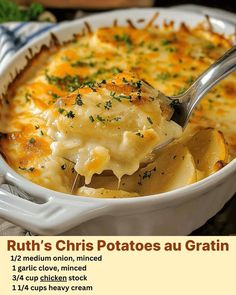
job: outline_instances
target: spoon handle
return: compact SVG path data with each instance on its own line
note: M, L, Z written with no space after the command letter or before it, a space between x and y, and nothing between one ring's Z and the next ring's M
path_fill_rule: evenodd
M189 117L193 110L196 105L200 100L212 87L231 73L236 70L236 46L234 46L229 50L220 58L214 63L204 72L197 79L186 92L181 95L174 97L180 101L185 110L185 114L182 118L182 123L183 128L187 124Z

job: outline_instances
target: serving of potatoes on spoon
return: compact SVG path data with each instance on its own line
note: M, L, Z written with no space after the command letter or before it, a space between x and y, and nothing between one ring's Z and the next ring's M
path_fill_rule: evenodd
M222 134L218 131L213 129L206 129L198 132L186 142L169 145L176 137L166 139L166 141L159 142L153 150L157 153L154 161L130 176L125 175L118 185L121 189L129 192L135 196L138 190L138 195L144 195L165 192L193 183L215 172L224 166L228 159L228 154L227 147ZM161 109L163 113L172 114L169 119L175 122L184 129L188 122L191 114L197 104L204 95L216 84L236 69L236 47L234 46L219 59L214 63L193 83L191 87L182 94L174 97L168 97L154 89L146 82L142 81L143 88L149 93L149 98L151 93L156 93L159 100ZM107 190L103 195L109 197L115 197L113 190L118 189L113 185L118 182L109 178L109 186L111 186L111 196ZM79 188L78 193L86 195L86 188ZM104 183L100 183L100 187L106 187Z

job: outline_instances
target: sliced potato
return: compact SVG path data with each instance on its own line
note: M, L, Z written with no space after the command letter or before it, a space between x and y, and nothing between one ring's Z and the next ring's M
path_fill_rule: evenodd
M209 129L204 129L197 132L190 140L186 142L186 145L190 151L193 156L197 169L204 173L204 176L200 176L203 178L217 171L223 167L228 161L228 149L222 133L212 128L207 128Z
M95 174L93 177L91 183L87 186L89 187L97 189L101 188L105 188L109 190L118 190L119 188L119 179L110 171L109 171L110 173L103 172L102 174Z
M154 162L150 164L146 167L141 169L138 173L139 192L141 195L145 195L159 193L173 190L180 187L190 184L197 181L197 177L194 160L193 160L192 156L187 148L180 144L177 144L163 151Z
M189 140L185 140L184 143L176 143L162 150L156 155L156 159L145 167L140 169L134 174L130 176L126 175L121 179L120 184L116 177L110 173L106 175L95 175L89 187L83 187L78 190L77 194L87 196L105 198L109 198L134 197L140 195L146 195L159 193L173 190L198 181L222 168L228 160L228 150L223 135L218 130L209 129L203 129L194 134Z
M84 187L80 187L77 192L77 195L90 197L103 198L122 198L133 197L137 197L138 195L137 193L133 192L128 192L121 190L112 190L101 188L96 189L88 187L82 186Z
M190 153L186 147L181 144L177 144L167 148L159 155L155 161L142 168L134 174L130 176L127 175L122 178L119 185L119 189L123 190L115 191L118 189L118 180L113 176L98 176L94 178L94 182L91 183L93 188L97 188L96 192L100 190L101 187L105 187L106 191L110 192L117 197L123 197L128 196L127 194L133 195L135 191L140 195L146 195L164 192L175 189L179 187L187 185L197 181L197 170L196 172L194 161ZM117 192L122 192L121 194L117 195ZM77 193L81 195L81 192Z

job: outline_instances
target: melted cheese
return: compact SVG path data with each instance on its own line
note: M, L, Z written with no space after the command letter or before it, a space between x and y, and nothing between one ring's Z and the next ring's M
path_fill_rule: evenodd
M85 183L90 184L92 177L95 173L100 174L105 170L111 170L120 180L123 175L131 175L138 170L140 164L149 153L159 144L171 138L178 138L181 134L181 127L174 122L170 121L165 118L165 112L162 112L159 101L159 91L150 91L145 87L143 82L134 78L128 74L118 74L112 79L95 84L90 87L86 86L80 88L68 96L58 99L57 103L47 112L46 117L48 129L48 135L52 137L54 141L51 145L52 155L66 159L74 163L76 172L85 177Z
M137 178L130 176L138 169L141 162L155 159L156 155L150 155L153 147L167 138L179 136L180 130L177 125L169 121L170 115L159 102L157 93L153 95L144 90L139 96L137 86L140 80L144 80L167 95L175 95L184 91L193 81L202 72L231 46L230 39L211 32L200 26L190 29L183 25L178 30L174 30L172 24L163 28L149 27L138 29L131 26L101 28L94 32L77 36L72 42L43 51L31 63L9 88L7 96L2 99L0 115L0 128L2 133L0 149L9 164L19 173L36 183L55 190L71 193L72 188L80 194L95 196L101 197L104 188L107 196L116 197L150 193L148 190L140 190ZM236 155L236 105L235 100L236 88L235 83L236 75L232 74L213 89L201 102L192 116L191 121L183 136L184 141L200 128L210 127L222 130L229 145L231 159ZM113 171L116 176L106 176L108 170ZM89 189L81 188L90 182ZM119 192L124 188L126 193ZM186 150L189 160L191 156ZM106 189L111 189L110 195ZM135 174L139 176L139 169ZM120 184L117 177L121 179Z

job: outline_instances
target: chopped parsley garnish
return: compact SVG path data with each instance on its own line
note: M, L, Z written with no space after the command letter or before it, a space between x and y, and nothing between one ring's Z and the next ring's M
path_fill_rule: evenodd
M121 101L121 100L119 96L116 96L116 92L110 92L110 96L115 99L119 101L120 103Z
M75 116L75 115L72 111L68 111L70 112L67 112L66 116L69 118L74 118Z
M107 123L111 122L110 123L115 121L116 122L120 121L122 118L119 116L111 118L107 117L109 118L105 118L100 115L96 115L95 120L94 118L91 114L89 117L89 118L92 123L95 122L96 119L97 121L102 123L109 122Z
M70 118L74 118L75 116L75 114L71 111L66 111L65 109L61 108L59 108L58 111L60 114L64 114L66 117Z
M61 108L59 108L58 111L61 115L62 114L65 112L65 109Z
M171 77L170 73L166 72L161 72L163 73L159 73L156 77L157 80L161 80L164 81L170 78Z
M67 56L62 56L61 59L63 61L68 61L66 62L70 61L70 58Z
M144 135L142 133L138 132L134 134L138 136L140 136L138 137L144 138Z
M143 180L147 178L150 179L153 171L154 173L156 171L156 167L154 167L154 168L148 171L148 170L144 172L142 178Z
M124 83L129 84L129 81L124 77L123 76L122 80Z
M145 172L141 175L140 173L139 175L139 179L138 184L141 185L142 185L142 181L146 179L150 179L152 175L153 172L157 171L157 169L155 166L153 169L144 171Z
M193 76L190 76L187 81L188 84L191 85L192 85L195 79Z
M117 74L122 72L122 70L120 68L116 67L112 67L111 69L112 73Z
M120 116L114 117L110 119L105 120L108 122L115 122L113 121L117 122L121 120L122 118Z
M132 45L132 41L129 35L128 35L124 33L121 35L119 35L117 34L113 36L113 39L118 42L123 42L129 50Z
M55 99L60 98L60 96L59 95L55 93L51 93L51 96Z
M177 48L175 47L168 47L167 46L166 51L170 52L170 53L178 51L177 50Z
M161 43L161 45L165 46L170 44L173 42L170 40L162 40Z
M180 76L178 75L180 74L176 73L174 75L173 73L173 78L176 78Z
M140 80L137 81L132 83L133 86L139 89L141 89L142 83L142 81Z
M49 89L48 94L52 97L52 101L48 102L54 104L57 100L57 99L61 97L56 93L55 93L50 90Z
M27 92L25 95L25 98L26 102L29 102L31 97L31 94Z
M75 76L67 75L63 77L60 77L52 75L48 75L47 70L45 74L48 83L56 86L60 89L64 89L67 91L72 92L79 88L83 86L87 86L91 88L94 86L94 82L82 78L76 75Z
M159 49L158 47L157 47L153 44L150 44L146 47L150 50L155 52L160 50Z
M104 107L106 110L110 110L112 107L112 102L113 101L109 100L105 102Z
M93 78L95 79L100 75L107 74L105 73L110 73L117 74L122 72L122 70L120 68L116 67L113 67L109 68L100 68L93 74ZM106 84L106 80L104 80L100 83L102 83Z
M102 122L103 124L106 120L104 118L99 115L96 116L96 117L98 121Z
M105 68L100 68L92 75L95 77L96 77L100 75L105 73L110 72L110 70Z
M112 73L117 74L122 72L122 70L120 68L116 67L112 67L111 69Z
M210 43L206 45L206 48L209 49L214 49L215 47L216 46L212 43Z
M35 125L35 129L37 130L41 127L39 125Z
M31 172L34 171L35 168L33 167L25 168L27 167L21 167L19 166L18 168L23 171Z
M131 95L119 95L120 98L122 98L130 100L132 98Z
M176 94L177 95L183 94L186 90L186 88L185 87L181 87Z
M95 121L92 115L90 115L89 118L91 122L94 122Z
M83 102L80 94L79 93L76 97L76 101L75 101L77 105L82 106L84 103Z
M80 88L82 86L87 86L93 90L93 91L97 91L94 89L93 88L95 84L95 82L91 81L85 81L81 84Z
M117 122L121 120L121 117L113 117L115 118L111 119L111 121L116 121Z
M131 95L116 95L116 92L110 92L110 96L114 99L120 102L122 101L122 98L131 100L132 96L131 98Z
M77 61L71 64L72 67L94 67L95 65L95 63L93 62L87 62L81 61Z
M66 164L62 164L64 165L61 165L61 169L64 170L66 169Z
M149 117L147 117L148 122L151 124L153 124L153 122L151 118Z
M29 141L30 144L33 144L37 141L33 138L30 138Z

